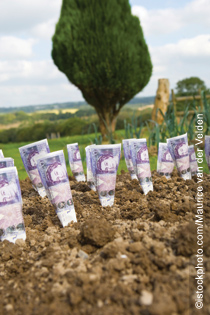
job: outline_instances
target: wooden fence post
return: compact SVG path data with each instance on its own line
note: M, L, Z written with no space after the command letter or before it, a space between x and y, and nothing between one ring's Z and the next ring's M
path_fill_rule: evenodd
M159 125L160 124L162 123L164 119L160 112L158 110L160 108L164 115L166 113L169 101L169 96L170 92L169 87L169 80L167 79L159 79L158 82L158 88L156 94L154 106L152 112L152 120L156 121Z

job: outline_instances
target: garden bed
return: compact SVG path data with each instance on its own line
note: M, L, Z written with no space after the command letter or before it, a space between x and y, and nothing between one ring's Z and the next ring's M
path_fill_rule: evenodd
M196 226L193 222L197 211L195 197L197 190L196 178L185 181L177 176L177 171L173 172L172 179L167 181L165 177L161 177L153 170L154 191L145 196L137 180L131 181L129 174L124 172L117 176L115 203L113 207L101 208L97 193L91 191L85 183L78 183L70 176L70 183L78 222L63 229L47 197L41 198L33 189L28 179L21 181L21 185L23 201L23 210L27 236L26 242L18 240L15 245L6 241L0 243L0 314L51 314L72 314L110 315L126 314L157 315L188 314L190 305L191 313L196 315L194 303L194 282L196 261L194 256L197 250L196 239ZM204 251L205 255L204 308L201 314L209 314L208 306L210 299L210 235L209 231L210 221L210 175L204 174L204 180L202 184L204 191ZM192 281L189 287L189 273Z

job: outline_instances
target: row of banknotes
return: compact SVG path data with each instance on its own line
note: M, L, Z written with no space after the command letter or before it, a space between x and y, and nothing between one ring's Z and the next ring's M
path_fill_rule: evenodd
M161 175L166 177L167 179L171 177L171 174L175 166L176 167L180 176L184 179L190 179L197 174L198 166L197 160L195 152L194 145L188 146L188 142L187 133L182 135L175 137L167 139L167 143L159 143L157 165L157 172ZM149 159L148 151L146 141L146 139L127 139L123 141L123 145L125 160L127 167L132 179L139 179L141 185L145 194L150 190L152 190L152 183ZM210 136L205 135L205 154L207 163L210 171Z
M47 139L45 139L19 148L20 154L25 168L34 188L39 194L42 197L48 196L63 226L68 225L71 221L75 222L77 221L71 191L64 154L62 150L50 153L50 151ZM17 170L14 166L14 160L11 158L5 158L1 149L0 152L0 238L3 242L4 238L14 243L19 237L25 240L26 236L23 217L22 214L22 200L20 187ZM68 155L71 169L75 177L78 181L85 181L85 177L78 145L77 143L67 145Z
M19 148L20 154L25 168L34 188L39 194L42 197L48 196L63 226L67 225L72 221L77 222L66 165L64 154L62 150L50 153L49 145L46 139ZM22 213L22 202L21 193L17 170L15 166L13 158L5 158L1 149L0 151L0 239L15 242L17 238L25 239L26 235ZM113 145L91 145L86 147L87 183L90 188L98 192L99 198L102 206L112 206L114 202L117 168L118 169L121 153L121 144ZM167 139L167 143L160 143L158 152L157 171L169 179L175 166L183 179L191 179L191 176L196 174L198 166L195 153L194 146L188 146L187 134ZM145 194L154 189L153 186L146 139L124 139L123 145L125 160L132 179L138 179ZM77 181L86 181L85 177L80 153L78 143L67 145L68 156L71 169L74 176ZM210 171L210 136L205 136L205 151L207 163Z
M68 225L72 221L77 222L75 210L66 166L65 158L63 150L61 150L54 152L50 152L50 150L47 139L45 139L19 148L20 154L25 168L34 188L42 198L47 195L53 206L63 227ZM69 162L72 172L77 181L85 181L85 177L81 158L78 143L71 144L68 144L67 147Z

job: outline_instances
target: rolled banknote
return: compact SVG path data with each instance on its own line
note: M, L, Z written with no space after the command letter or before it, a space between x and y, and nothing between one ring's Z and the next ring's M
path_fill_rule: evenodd
M144 194L146 194L150 191L153 191L153 186L151 174L150 164L148 151L146 139L144 138L142 139L136 139L131 141L131 150L132 160L135 160L136 166L137 177L138 177L140 184L143 190Z
M191 179L191 173L189 155L188 148L188 144L187 133L182 135L167 139L167 143L172 157L176 165L178 171L181 177L186 180L187 179Z
M2 150L0 150L0 158L4 158L4 155Z
M50 152L50 151L47 139L43 140L29 144L19 148L20 154L25 168L34 188L39 194L42 197L46 196L46 193L42 183L40 177L37 167L37 160L45 155Z
M157 167L157 172L161 175L166 177L167 179L171 177L171 174L174 168L174 162L170 153L169 150L167 143L161 143L160 141L159 146L158 154Z
M22 214L22 199L17 170L16 167L7 167L0 169L0 237L1 241L6 240L15 243L16 239L21 239L26 240L26 235L23 217Z
M59 219L62 223L63 227L68 225L72 221L77 222L75 210L72 197L71 190L68 177L65 160L64 154L62 150L50 153L41 158L37 162L37 166L41 179L46 191L48 197L54 207Z
M126 165L130 174L132 180L135 179L137 179L137 177L135 173L133 163L131 157L130 146L129 141L134 139L126 139L121 142L123 142L123 146L124 154Z
M188 148L190 163L191 175L193 176L197 174L197 171L198 165L195 152L194 145L190 145Z
M114 204L114 200L116 181L117 170L119 165L121 149L121 144L117 144L113 145L97 145L91 148L91 161L94 180L101 204L103 207L107 206L111 206Z
M205 153L206 159L208 166L210 172L210 136L206 135L205 136Z
M89 146L88 145L85 149L86 153L86 157L87 173L87 183L90 188L95 191L96 191L95 182L94 183L94 178L91 166L91 147L95 146L94 144Z
M136 151L134 149L136 145L137 142L140 142L145 141L146 143L146 138L139 139L135 139L135 138L133 139L129 139L129 144L130 152L131 160L133 165L134 171L137 177L137 166L136 155Z
M68 154L70 167L73 174L73 175L78 182L81 181L86 181L83 168L81 157L79 149L78 143L74 143L72 144L68 144L67 147Z
M15 166L14 165L14 159L10 158L0 158L0 168L11 167Z
M137 170L136 155L136 151L134 150L135 144L136 142L140 140L141 139L130 139L129 142L130 153L131 159L133 166L134 171L137 178ZM146 139L142 139L145 140L146 142Z
M90 149L90 155L91 169L93 177L94 186L96 187L96 191L97 191L96 178L96 162L97 154L96 154L94 149L95 147L96 146L91 146Z

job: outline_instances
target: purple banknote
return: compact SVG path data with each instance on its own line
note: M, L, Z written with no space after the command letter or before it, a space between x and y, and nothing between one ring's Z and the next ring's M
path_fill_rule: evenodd
M206 159L208 166L210 172L210 136L205 135L205 153Z
M16 167L8 167L0 169L0 237L1 241L5 240L5 239L9 241L15 243L16 239L21 239L25 240L26 238L25 228L22 213L22 199L17 170Z
M96 189L97 191L96 176L96 162L97 154L96 154L94 149L95 147L96 146L91 146L90 149L90 155L91 169L93 177L94 187L95 185Z
M94 178L91 166L91 147L93 147L96 145L90 145L85 148L86 153L86 157L87 173L87 183L90 188L95 191L96 191L96 189L95 185Z
M174 162L171 155L169 151L168 145L165 143L161 143L160 141L159 146L158 154L157 167L157 172L161 175L166 177L167 179L171 177L171 174L174 168Z
M130 174L132 180L135 179L137 179L137 177L135 173L133 163L131 157L130 147L130 143L129 141L134 139L126 139L122 141L123 143L123 147L125 160L127 168Z
M96 187L99 197L102 206L111 206L114 204L114 200L116 181L117 170L119 165L121 150L121 144L117 144L115 145L97 145L91 148L91 160L92 170L94 178L94 182L96 183Z
M81 181L86 181L83 168L81 157L79 149L78 143L73 143L75 144L68 144L67 147L68 154L70 167L73 174L73 175L78 182Z
M145 141L146 143L146 139L131 139L129 140L129 144L130 152L131 160L133 167L135 175L137 176L137 168L136 155L135 146L136 148L136 143L139 142Z
M191 179L191 174L189 156L188 148L188 144L187 133L186 134L167 139L167 143L172 157L176 165L178 171L181 177L186 180L187 179Z
M0 158L4 158L4 155L2 150L0 150Z
M77 222L72 196L68 177L65 160L64 154L62 150L60 150L46 155L38 160L37 165L39 173L49 199L53 205L58 216L63 226L67 226L71 221Z
M50 152L50 151L47 139L43 140L29 144L19 148L20 154L25 168L34 188L39 194L42 197L46 196L46 193L42 183L40 177L37 167L37 160L40 158L45 156L46 154Z
M193 176L197 174L197 171L198 165L195 152L194 145L190 145L188 148L190 163L191 175Z
M14 159L10 158L0 158L0 168L11 167L15 166L14 165Z
M136 172L141 186L143 190L144 194L146 194L150 191L153 191L153 186L151 174L150 164L148 151L146 139L136 139L131 141L131 151L132 161L135 161L136 165Z

